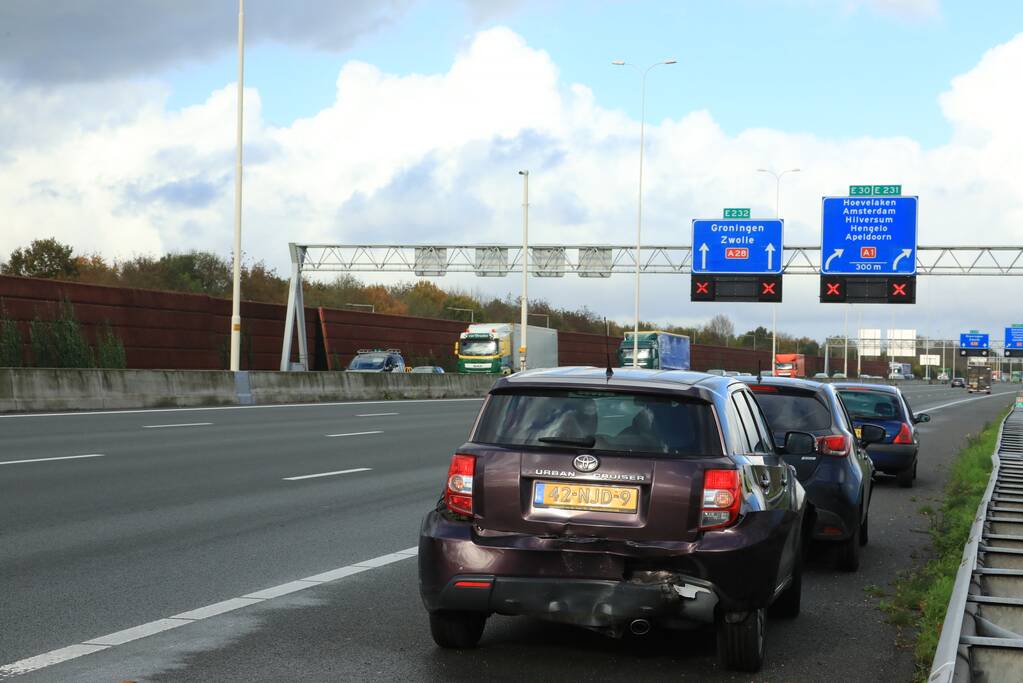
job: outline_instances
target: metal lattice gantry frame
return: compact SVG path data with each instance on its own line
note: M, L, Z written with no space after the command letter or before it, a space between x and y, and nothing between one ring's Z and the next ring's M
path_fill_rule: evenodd
M421 276L442 276L452 273L473 273L485 277L499 277L521 271L522 246L489 244L442 245L305 244L291 243L291 279L280 370L291 369L292 338L297 332L299 349L298 369L308 369L308 350L301 283L303 273L352 273L356 272L405 273ZM531 245L528 250L528 272L533 277L562 277L568 275L603 278L618 274L635 274L636 247L626 245ZM1023 246L916 246L917 275L956 276L1023 276ZM652 274L691 274L692 246L647 245L640 248L640 272ZM821 263L820 246L783 246L783 274L800 275L819 275Z

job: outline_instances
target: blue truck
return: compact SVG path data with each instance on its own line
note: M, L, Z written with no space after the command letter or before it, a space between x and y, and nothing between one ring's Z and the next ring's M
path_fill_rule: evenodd
M656 330L654 331L639 331L638 336L638 348L637 365L641 368L671 370L689 370L691 358L690 347L690 339L686 336ZM633 333L628 332L618 348L619 367L631 367L633 363L634 342Z

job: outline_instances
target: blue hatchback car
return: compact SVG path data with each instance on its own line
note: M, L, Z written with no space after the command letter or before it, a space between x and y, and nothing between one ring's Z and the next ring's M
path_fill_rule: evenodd
M899 388L889 385L850 383L835 383L834 385L856 428L860 429L864 424L873 424L885 429L885 440L867 445L867 452L878 471L896 476L898 484L905 488L912 487L916 476L919 446L916 424L928 422L931 418L926 413L914 414L905 397Z

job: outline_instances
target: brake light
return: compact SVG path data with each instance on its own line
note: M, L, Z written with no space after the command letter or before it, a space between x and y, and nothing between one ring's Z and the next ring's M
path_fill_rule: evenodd
M472 515L473 508L472 501L473 480L475 467L476 457L472 455L455 454L452 458L444 491L444 503L451 512L461 515Z
M774 393L778 393L778 388L774 386L762 385L750 385L750 389L755 392Z
M901 427L899 432L893 441L896 444L909 444L913 443L912 433L908 423L902 423Z
M821 454L838 457L844 457L848 456L850 443L849 439L843 435L830 435L818 438L818 449Z
M705 530L727 527L737 520L741 504L738 470L706 470L704 474L704 481L703 500L701 512L700 529Z

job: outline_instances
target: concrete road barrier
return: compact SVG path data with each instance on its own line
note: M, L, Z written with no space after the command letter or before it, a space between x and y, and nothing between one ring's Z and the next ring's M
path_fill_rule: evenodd
M239 382L235 374L227 371L181 370L135 370L0 368L0 412L33 412L126 409L336 401L482 397L490 388L496 377L488 375L445 375L328 372L287 373L263 371L238 374L248 382Z

